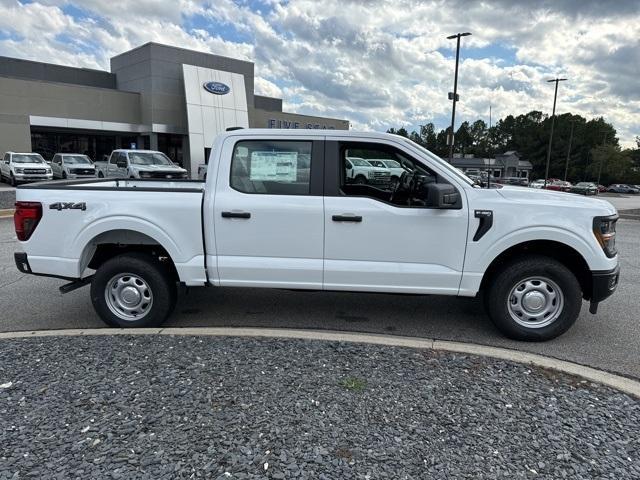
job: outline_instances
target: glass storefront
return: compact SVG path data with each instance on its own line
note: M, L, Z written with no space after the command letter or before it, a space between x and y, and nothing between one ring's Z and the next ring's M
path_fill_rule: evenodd
M175 163L183 167L183 152L182 143L184 138L182 135L158 134L158 150L164 153Z
M41 154L45 159L50 161L56 153L72 153L85 154L94 161L105 160L116 147L117 143L117 135L103 135L45 130L31 129L31 135L32 151Z

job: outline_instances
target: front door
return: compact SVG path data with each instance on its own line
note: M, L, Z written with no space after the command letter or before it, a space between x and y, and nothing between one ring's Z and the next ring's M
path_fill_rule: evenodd
M221 286L244 286L322 289L323 258L323 142L302 138L294 140L238 140L230 136L222 146L221 157L232 161L221 161L217 175L214 204L215 261L210 262L209 277L218 279Z
M466 199L458 187L461 200L455 209L429 209L423 186L430 182L446 182L445 178L401 147L390 147L382 143L344 142L337 139L326 143L325 228L324 288L328 290L348 290L415 293L454 294L458 292L462 274L468 223ZM358 184L351 180L346 168L346 157L392 160L399 163L404 170L398 183L389 180L389 184Z

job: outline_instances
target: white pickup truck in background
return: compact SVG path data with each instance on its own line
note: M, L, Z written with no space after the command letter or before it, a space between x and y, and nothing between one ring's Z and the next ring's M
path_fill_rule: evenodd
M524 188L483 189L443 160L405 138L388 134L345 131L246 129L224 133L216 139L205 181L116 179L78 180L20 186L17 190L16 232L24 251L15 253L16 265L22 272L63 278L70 282L60 288L65 292L91 283L91 298L96 311L107 324L122 327L160 326L175 306L179 283L188 286L271 288L470 296L483 295L489 316L507 337L525 340L546 340L562 334L574 323L586 298L595 314L599 303L613 293L617 285L619 270L615 241L616 210L606 201ZM369 158L394 158L406 169L394 189L350 182L348 153L356 151Z
M186 179L188 175L187 171L179 166L174 164L164 153L158 151L146 150L117 149L113 151L107 161L99 161L95 162L99 178L129 178L176 179Z

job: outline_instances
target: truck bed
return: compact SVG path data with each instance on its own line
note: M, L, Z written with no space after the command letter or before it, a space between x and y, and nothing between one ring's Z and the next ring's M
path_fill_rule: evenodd
M18 186L15 199L19 202L38 202L42 204L42 217L31 237L24 244L29 253L29 266L34 273L70 278L84 278L92 273L86 266L93 253L92 246L97 240L104 242L107 235L109 243L158 243L169 253L174 262L181 280L190 285L206 283L201 207L205 182L185 180L82 179L78 180L47 182Z

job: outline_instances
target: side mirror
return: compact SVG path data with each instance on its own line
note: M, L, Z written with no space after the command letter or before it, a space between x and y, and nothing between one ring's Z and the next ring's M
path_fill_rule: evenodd
M118 160L116 164L118 168L127 168L127 161L125 160Z
M349 164L347 164L346 167L347 170L351 170L352 168L353 167Z
M457 208L460 204L460 195L453 185L448 184L434 183L427 183L427 206L433 208L442 208L440 209Z

